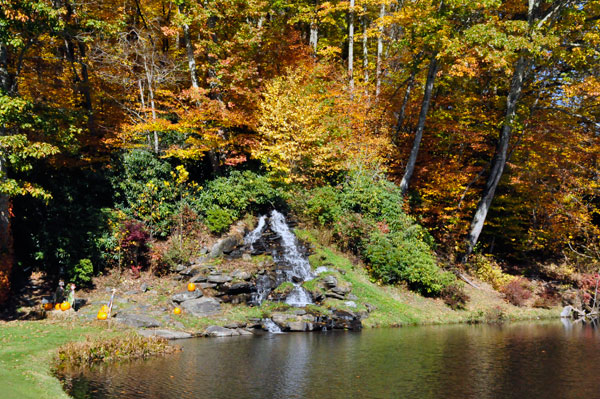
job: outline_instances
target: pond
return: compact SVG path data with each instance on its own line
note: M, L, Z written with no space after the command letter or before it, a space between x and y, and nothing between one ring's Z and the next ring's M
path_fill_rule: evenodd
M74 398L262 398L520 398L592 398L600 396L600 334L598 330L579 325L571 326L556 321L545 323L510 324L498 326L480 325L430 326L364 330L360 332L334 332L267 334L259 336L184 340L176 342L184 351L172 356L99 367L67 378L66 389Z

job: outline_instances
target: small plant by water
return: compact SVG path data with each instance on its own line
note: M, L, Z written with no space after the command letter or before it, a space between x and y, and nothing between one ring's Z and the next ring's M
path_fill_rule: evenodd
M121 361L138 358L147 358L154 355L173 353L181 349L179 347L169 344L166 339L158 337L143 337L136 334L130 334L123 337L117 337L106 339L99 337L93 339L88 337L84 342L71 342L59 348L57 356L54 362L55 368L58 370L71 367L81 367L88 366L94 363L104 362Z

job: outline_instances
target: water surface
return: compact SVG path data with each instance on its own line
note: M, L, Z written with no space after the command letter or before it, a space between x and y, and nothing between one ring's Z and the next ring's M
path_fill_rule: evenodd
M600 333L588 327L565 327L559 321L550 323L535 323L500 326L440 326L366 330L358 332L295 333L231 338L195 339L177 342L184 350L173 356L100 367L70 378L67 384L69 393L76 398L228 398L310 398L526 398L600 398Z

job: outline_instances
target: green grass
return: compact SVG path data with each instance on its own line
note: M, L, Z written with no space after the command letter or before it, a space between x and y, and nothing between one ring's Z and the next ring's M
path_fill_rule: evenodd
M557 308L549 309L520 308L506 303L498 292L491 289L478 290L468 286L464 288L471 298L465 310L455 311L446 306L441 299L426 298L401 286L386 286L372 280L362 265L356 265L345 255L329 247L318 243L318 232L298 229L295 232L299 238L314 245L315 249L309 260L313 268L324 266L337 271L333 273L340 283L344 281L352 284L352 293L360 299L355 301L358 306L354 311L360 311L368 304L376 308L362 324L366 327L381 327L424 324L470 323L505 321L532 320L558 317L560 312ZM344 306L344 302L328 299L325 304L328 307L335 307L352 311L353 309Z
M96 323L82 324L78 322L42 320L44 321L20 321L0 324L0 381L2 381L2 399L9 399L51 399L68 398L59 381L52 375L51 368L52 360L59 347L69 342L85 340L86 336L99 337L114 337L122 333L107 327L107 323Z

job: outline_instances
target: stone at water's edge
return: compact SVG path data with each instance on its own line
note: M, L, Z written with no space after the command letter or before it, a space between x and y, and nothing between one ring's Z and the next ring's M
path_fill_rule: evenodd
M143 329L138 331L139 334L145 337L159 337L164 338L169 340L180 339L185 339L193 337L191 334L179 331L165 330L159 329L153 330L149 330Z
M187 301L181 303L181 307L187 312L193 315L198 317L202 317L216 314L220 313L221 309L220 304L216 299L208 297L203 297L201 298L195 299Z
M214 325L208 327L205 331L205 336L216 337L227 337L243 335L254 335L250 332L242 329L231 329L219 326Z
M200 290L196 289L196 290L190 292L190 291L181 292L176 294L171 297L171 300L176 303L179 303L199 298L203 296L203 294Z
M159 327L160 323L156 320L148 316L138 314L134 313L119 313L118 316L113 319L118 322L124 324L137 328L148 328Z

